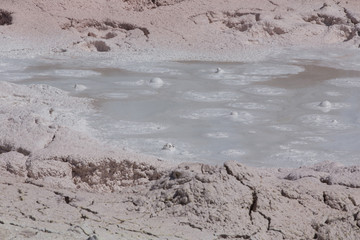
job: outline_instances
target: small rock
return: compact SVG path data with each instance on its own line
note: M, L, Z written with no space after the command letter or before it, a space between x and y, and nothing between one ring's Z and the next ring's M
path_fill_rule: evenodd
M360 210L355 216L355 220L359 220L360 222Z
M133 200L132 203L136 206L141 206L145 205L145 199L140 197L140 198Z
M184 178L188 178L189 180L192 176L189 171L185 171L177 169L177 170L172 171L169 176L171 180L179 179Z
M94 236L90 236L89 238L86 239L89 240L99 240L97 236L96 235L92 235Z
M93 37L96 38L97 36L95 33L91 32L89 32L88 35L89 37Z
M178 189L175 193L173 199L174 197L173 201L176 203L178 203L182 205L186 205L191 202L189 195L189 193L184 189Z

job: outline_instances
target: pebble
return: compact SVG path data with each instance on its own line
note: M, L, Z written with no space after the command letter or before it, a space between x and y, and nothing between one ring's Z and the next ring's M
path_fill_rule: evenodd
M355 219L355 220L359 220L360 222L360 211L356 214Z
M99 240L97 236L96 235L92 235L94 236L90 236L89 238L86 239L89 240Z

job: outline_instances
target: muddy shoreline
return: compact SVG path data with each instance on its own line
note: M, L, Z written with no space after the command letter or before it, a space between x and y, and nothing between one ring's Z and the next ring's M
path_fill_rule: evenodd
M23 86L0 81L0 183L1 193L0 239L230 239L357 239L360 234L360 166L343 166L338 163L326 162L294 169L266 169L247 167L232 160L218 166L195 163L183 163L178 166L156 158L115 149L110 149L76 129L86 126L78 116L91 110L87 99L73 98L61 90L44 85ZM224 4L215 1L123 1L85 0L52 2L41 0L7 1L0 7L12 15L11 24L0 21L0 55L8 58L23 56L75 57L81 61L81 56L104 56L120 61L204 60L229 61L255 61L276 52L278 48L298 46L317 48L326 47L357 49L359 45L360 5L355 1L242 1L230 0Z

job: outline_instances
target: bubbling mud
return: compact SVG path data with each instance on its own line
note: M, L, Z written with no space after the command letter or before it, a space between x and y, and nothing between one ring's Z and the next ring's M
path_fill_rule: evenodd
M360 87L360 72L353 66L358 54L354 51L343 55L337 50L319 52L318 58L308 50L293 50L277 54L261 61L245 63L189 62L127 63L109 64L105 66L91 66L91 61L83 66L66 61L44 60L20 61L17 68L8 68L10 60L4 60L0 65L0 76L2 80L28 84L38 83L47 84L69 91L71 95L93 98L96 114L84 116L91 127L95 130L94 135L105 143L176 161L199 161L214 164L220 164L227 160L235 160L254 166L273 166L291 167L319 162L325 160L333 160L348 164L357 163L360 152L360 143L355 136L360 133L360 104L356 89Z

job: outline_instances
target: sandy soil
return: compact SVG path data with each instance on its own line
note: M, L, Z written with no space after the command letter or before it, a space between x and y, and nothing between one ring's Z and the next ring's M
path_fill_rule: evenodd
M45 85L22 86L0 81L0 189L0 239L236 239L357 239L360 235L360 167L327 162L297 169L255 169L233 162L226 162L221 166L187 163L175 166L150 156L139 155L116 149L110 149L85 135L86 125L79 121L80 115L91 111L90 100L71 97L62 91ZM357 48L359 44L360 5L356 0L336 1L274 0L270 1L160 0L151 1L143 0L63 0L59 1L31 0L2 1L1 8L12 13L12 22L7 26L3 11L0 29L0 48L2 56L75 56L101 54L124 60L179 60L183 59L252 60L270 53L269 49L296 46L312 47L331 46Z

